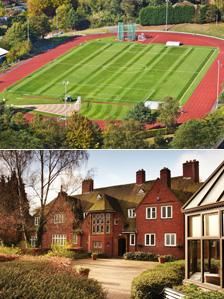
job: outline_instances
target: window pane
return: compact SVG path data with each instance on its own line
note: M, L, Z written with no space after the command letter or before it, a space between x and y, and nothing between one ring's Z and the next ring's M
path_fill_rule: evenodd
M216 240L205 240L204 242L203 240L204 252L204 282L216 285L220 285L220 258L220 241Z
M151 238L151 245L154 245L155 243L155 237L152 233Z
M217 213L213 213L215 214L210 214L204 215L204 235L207 236L219 236L219 217Z
M200 240L192 240L188 241L188 277L193 280L200 282L201 282L201 249Z
M199 215L195 216L190 216L189 219L189 237L201 237L202 233L201 220L201 216Z

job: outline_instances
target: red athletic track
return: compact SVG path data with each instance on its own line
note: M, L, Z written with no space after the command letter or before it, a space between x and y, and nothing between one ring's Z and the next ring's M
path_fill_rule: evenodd
M198 35L166 32L154 32L150 33L146 33L147 39L146 43L165 43L169 40L176 40L188 45L210 46L220 48L220 54L198 86L191 97L183 107L183 112L178 121L180 123L186 122L187 120L201 118L208 114L212 109L216 103L217 85L217 71L218 59L224 65L224 41L211 37L206 37ZM7 72L0 75L0 93L8 87L12 85L19 80L27 76L52 60L54 60L68 51L84 42L102 37L112 36L109 34L98 34L94 35L77 37L73 40L57 47L42 54L40 54L26 61L21 63ZM222 84L224 81L224 68L221 68L220 77L220 92Z

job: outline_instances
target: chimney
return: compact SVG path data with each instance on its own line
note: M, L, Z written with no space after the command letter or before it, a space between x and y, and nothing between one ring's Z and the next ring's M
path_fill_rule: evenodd
M162 170L161 168L160 175L160 179L163 184L170 188L171 186L171 173L169 169L167 168L163 168Z
M190 160L192 161L187 161L184 163L183 164L183 177L186 178L191 179L193 182L198 183L199 181L199 161L195 160Z
M145 183L145 170L141 169L140 171L139 169L136 173L136 184L140 185L144 183Z
M94 187L94 183L93 179L90 178L90 179L83 180L82 185L82 194L85 193L89 193L89 192L93 191Z

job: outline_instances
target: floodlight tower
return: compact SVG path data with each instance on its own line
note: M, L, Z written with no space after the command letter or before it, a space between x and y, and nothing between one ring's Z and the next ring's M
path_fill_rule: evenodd
M220 70L222 66L221 61L219 60L218 60L217 64L218 63L217 78L217 93L216 102L217 100L216 104L217 102L216 106L217 105L216 107L218 107L219 97L220 81Z
M65 104L67 104L66 100L67 94L67 88L70 82L68 81L63 81L64 89L64 96L65 110L65 120L67 120L67 105Z
M169 4L169 0L165 0L166 2L166 26L165 30L168 31L168 12Z

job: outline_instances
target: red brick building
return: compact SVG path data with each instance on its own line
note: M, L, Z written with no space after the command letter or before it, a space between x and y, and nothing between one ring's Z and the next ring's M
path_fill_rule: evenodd
M153 252L157 254L170 254L180 258L184 258L184 218L181 212L182 206L200 186L199 177L199 164L196 160L183 163L183 176L171 177L171 173L169 169L165 168L160 171L160 177L155 180L146 181L144 169L137 171L135 183L94 189L94 182L92 179L84 180L82 184L82 194L73 196L67 196L65 192L61 191L56 199L51 202L48 206L47 219L43 241L44 248L50 248L52 244L56 244L63 245L68 244L72 247L90 252L104 253L108 256L121 256L128 251L144 251ZM35 224L38 225L38 215L35 219Z

